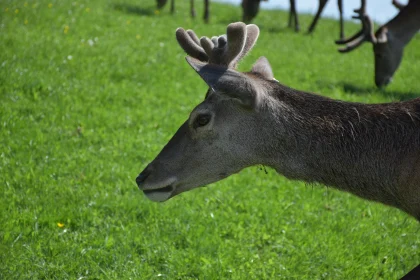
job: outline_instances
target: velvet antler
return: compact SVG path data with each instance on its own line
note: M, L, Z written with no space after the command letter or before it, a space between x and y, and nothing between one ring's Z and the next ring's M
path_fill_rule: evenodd
M182 28L178 28L176 31L176 37L180 45L188 55L201 61L224 66L231 68L235 68L239 62L252 48L255 44L259 34L259 29L255 24L246 25L241 22L228 24L226 35L215 36L210 39L204 36L199 40L196 34L191 30L186 31Z

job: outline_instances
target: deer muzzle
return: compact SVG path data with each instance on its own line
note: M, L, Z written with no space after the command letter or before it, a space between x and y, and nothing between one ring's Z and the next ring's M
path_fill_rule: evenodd
M153 179L149 180L152 173L146 169L140 173L136 179L136 182L140 190L142 190L146 197L153 201L158 202L162 202L167 200L175 195L175 189L176 189L174 184L176 180L175 178L170 178L166 180L159 182L153 182Z

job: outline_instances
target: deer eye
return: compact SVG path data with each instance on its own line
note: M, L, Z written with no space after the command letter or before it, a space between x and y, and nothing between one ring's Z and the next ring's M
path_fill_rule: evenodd
M202 114L197 117L195 121L195 125L196 127L200 127L204 126L208 124L211 118L211 116L206 114Z

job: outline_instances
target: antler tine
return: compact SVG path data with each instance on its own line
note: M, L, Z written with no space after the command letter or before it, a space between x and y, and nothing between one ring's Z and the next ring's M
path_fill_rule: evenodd
M366 0L361 0L361 7L359 9L355 9L354 12L360 15L362 14L366 14ZM356 18L355 16L352 18Z
M214 36L211 39L204 36L199 39L193 31L180 28L176 29L176 36L180 45L187 54L204 62L207 61L212 64L216 64L232 68L236 68L238 63L252 48L254 46L259 34L259 28L255 25L246 25L241 22L228 24L226 35Z
M215 48L218 48L218 36L213 36L211 39L212 42Z
M200 39L200 43L206 53L210 58L215 47L214 41L215 42L216 41L211 40L207 37L204 36Z
M354 40L363 35L363 30L358 31L357 33L350 37L346 39L340 39L335 41L336 44L346 44Z
M237 23L232 23L228 25L227 30L227 53L226 62L230 67L235 68L241 54L244 48L246 42L247 36L247 27L245 23L239 22L235 22Z
M189 30L186 31L193 41L199 46L200 44L199 40L197 36L194 32L194 31L189 29Z
M176 31L176 37L179 44L184 50L187 54L199 60L204 62L209 61L209 57L208 56L202 47L200 46L198 38L195 33L191 30L186 31L182 28L178 28Z
M345 48L341 48L337 50L342 53L346 53L351 51L355 49L360 46L360 45L366 41L367 40L363 37L365 36L359 36L355 39L353 40L348 43L347 43Z
M370 42L374 44L378 41L377 40L374 34L374 26L373 22L367 14L366 9L365 0L361 0L361 8L353 10L358 15L351 17L355 19L360 19L362 23L362 29L357 33L349 38L342 40L337 40L336 43L341 45L346 44L346 47L339 49L339 52L344 53L349 52L353 50L365 42Z
M241 52L245 44L246 36L246 24L239 22L237 23L228 24L227 33L228 34L219 36L214 36L210 39L205 36L201 37L200 44L208 56L209 58L209 63L232 67L231 63Z
M219 48L224 47L225 47L225 46L227 43L227 37L224 35L222 35L218 37L217 41L217 45Z
M255 44L258 38L259 34L259 29L257 25L253 24L250 24L246 26L246 40L243 48L240 54L231 62L231 67L236 68L238 62L244 57L248 54Z

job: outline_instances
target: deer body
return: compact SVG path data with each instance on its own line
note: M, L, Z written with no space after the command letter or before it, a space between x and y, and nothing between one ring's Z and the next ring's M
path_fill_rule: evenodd
M272 167L279 173L289 178L311 182L317 182L349 192L366 199L380 202L400 209L420 220L420 98L409 101L383 104L365 104L339 101L318 95L289 88L274 80L271 67L264 57L258 59L250 72L242 73L235 69L238 62L254 45L259 32L255 25L245 26L242 22L229 25L226 36L199 39L192 30L177 29L177 38L180 45L189 55L186 60L209 86L205 100L192 111L189 117L155 159L141 172L136 181L147 197L155 201L164 201L180 193L223 179L247 167L260 164Z
M251 132L265 139L248 140L257 144L260 155L267 151L260 163L275 168L278 173L283 174L288 178L321 183L356 195L363 198L376 201L399 208L420 219L420 99L407 102L370 105L338 101L290 89L278 84L270 95L275 99L276 108L266 112L278 123L262 128L256 126L251 128ZM266 139L275 139L272 143Z

